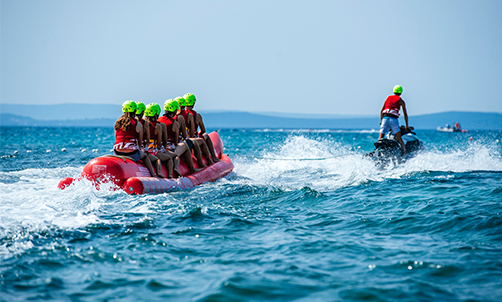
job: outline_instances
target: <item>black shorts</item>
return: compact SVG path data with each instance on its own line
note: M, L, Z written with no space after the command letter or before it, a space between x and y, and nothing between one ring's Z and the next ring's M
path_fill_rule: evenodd
M133 161L138 162L141 158L141 156L139 150L136 150L132 152L127 153L123 152L119 152L115 150L114 149L114 154L118 156L125 156L130 157Z
M193 149L194 143L189 139L188 139L185 141L188 146L190 151L194 150Z

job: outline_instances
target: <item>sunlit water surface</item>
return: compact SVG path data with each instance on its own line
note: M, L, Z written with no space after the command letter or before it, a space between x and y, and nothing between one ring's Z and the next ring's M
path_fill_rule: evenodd
M56 187L61 178L78 176L84 165L92 158L109 153L113 143L113 128L1 128L0 173L0 301L50 300L83 301L111 300L132 301L423 301L502 301L502 132L440 133L432 131L417 131L428 149L405 163L380 169L362 154L371 151L378 135L376 131L294 130L219 130L225 149L236 167L227 178L189 190L155 195L131 196L122 191L97 190L86 180L62 191Z

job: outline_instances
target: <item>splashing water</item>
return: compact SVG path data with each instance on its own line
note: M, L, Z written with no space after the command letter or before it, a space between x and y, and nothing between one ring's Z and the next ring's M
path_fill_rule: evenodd
M85 296L90 300L119 299L123 300L164 299L168 296L173 300L309 300L386 300L475 300L496 301L502 294L502 263L499 256L502 251L502 213L500 206L502 183L501 132L487 132L445 135L430 131L417 132L427 149L404 163L380 169L363 154L371 151L378 136L378 131L300 130L220 130L226 152L234 162L235 170L226 178L190 190L154 195L132 196L107 186L97 190L85 180L62 191L56 187L61 178L78 176L87 162L100 154L94 150L110 150L113 138L106 129L48 129L13 128L2 134L0 185L0 292L4 300L24 300L40 298L66 300ZM19 144L19 137L27 137L24 145Z

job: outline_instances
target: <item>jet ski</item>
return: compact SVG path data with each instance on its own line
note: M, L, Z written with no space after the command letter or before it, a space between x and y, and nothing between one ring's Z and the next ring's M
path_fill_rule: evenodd
M400 126L401 135L406 148L407 153L403 155L403 151L396 137L389 132L381 139L374 143L375 147L375 150L364 155L374 160L379 167L383 168L390 163L398 164L402 163L408 159L416 156L419 151L424 149L424 144L417 137L413 127L410 127L408 131L404 126Z

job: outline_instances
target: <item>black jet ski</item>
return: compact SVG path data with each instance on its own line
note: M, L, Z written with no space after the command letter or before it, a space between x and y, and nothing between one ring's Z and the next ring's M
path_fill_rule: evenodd
M399 164L416 155L419 151L424 149L423 142L418 139L415 132L413 132L414 128L410 127L408 131L404 126L400 126L401 135L406 148L407 153L403 154L402 148L394 135L389 132L385 137L374 143L375 147L375 150L369 153L364 156L374 159L378 167L384 167L390 163Z

